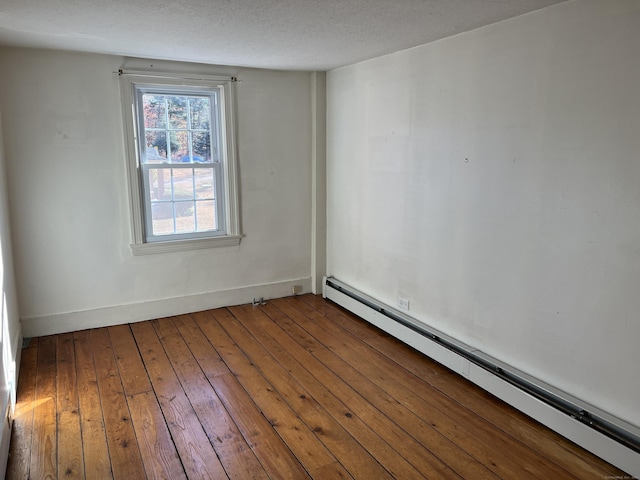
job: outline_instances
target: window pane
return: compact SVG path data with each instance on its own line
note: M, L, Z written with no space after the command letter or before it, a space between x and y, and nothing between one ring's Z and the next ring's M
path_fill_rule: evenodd
M210 136L209 132L192 132L192 141L193 161L201 163L208 162L212 161L211 151Z
M200 168L195 170L195 188L196 198L201 199L214 199L214 182L213 169L205 168Z
M167 160L167 156L166 133L163 131L146 131L145 135L146 143L146 163L165 163Z
M153 235L160 235L173 234L174 230L173 203L154 203L151 205L152 217L152 225Z
M149 196L152 201L164 201L171 200L172 195L171 172L165 169L157 169L149 169L148 173L149 187Z
M198 129L209 130L210 126L210 99L207 97L191 97L189 100L190 107L191 123L191 129Z
M169 128L176 129L183 129L187 128L187 98L178 96L167 96L169 123Z
M176 233L189 233L195 231L195 221L194 202L175 202L176 228Z
M187 131L171 131L170 134L170 157L172 163L185 162L190 162L189 156L188 135Z
M165 97L160 95L148 94L143 94L143 101L144 123L145 128L166 128L166 118Z
M174 199L177 200L185 200L194 198L194 175L193 169L173 169L173 177Z
M207 200L203 201L196 201L196 212L198 228L198 231L217 230L217 222L215 216L215 208L213 200Z

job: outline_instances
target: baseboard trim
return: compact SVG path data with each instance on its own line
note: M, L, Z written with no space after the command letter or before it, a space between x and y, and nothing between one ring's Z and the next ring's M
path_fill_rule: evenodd
M302 286L302 293L308 293L311 289L311 278L307 277L271 283L255 285L184 296L73 312L26 318L22 319L22 333L25 338L49 335L136 322L234 305L238 305L252 302L254 298L262 298L266 299L284 297L292 295L292 286L297 285Z
M418 323L406 315L382 303L331 277L325 277L323 284L323 296L348 310L457 373L556 432L635 477L640 477L640 454L561 411L527 392L479 364L470 361L455 351L460 347L470 352L477 359L485 358L488 363L499 365L502 371L509 371L534 383L533 378L485 354L423 324L425 328L410 328ZM635 438L640 438L640 428L612 416L575 398L563 393L570 402L583 406L586 411L591 411L611 424L615 424ZM546 390L560 394L560 390L538 381ZM404 322L394 321L391 317L403 317Z

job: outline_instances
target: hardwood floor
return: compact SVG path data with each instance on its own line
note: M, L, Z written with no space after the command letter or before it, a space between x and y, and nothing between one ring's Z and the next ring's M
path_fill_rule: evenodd
M240 306L132 324L33 339L23 351L7 478L166 479L226 478L243 479L425 478L504 479L601 479L625 474L546 429L451 372L333 304L313 295L274 300L261 307Z

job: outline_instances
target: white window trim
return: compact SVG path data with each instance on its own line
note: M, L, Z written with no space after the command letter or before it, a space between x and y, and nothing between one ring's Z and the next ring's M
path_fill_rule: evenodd
M230 77L203 75L186 75L148 71L120 70L121 96L127 165L127 172L131 211L132 251L133 255L141 255L238 245L243 237L241 232L240 217L236 137L235 132L235 77ZM223 87L224 112L226 160L223 177L225 199L224 203L226 234L214 237L146 242L144 232L145 224L144 217L143 192L140 182L140 162L137 143L137 121L135 111L135 85L145 85L199 87Z

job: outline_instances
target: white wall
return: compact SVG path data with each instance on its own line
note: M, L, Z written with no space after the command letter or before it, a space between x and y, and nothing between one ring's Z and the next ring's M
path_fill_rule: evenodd
M409 298L411 316L633 424L640 426L640 387L637 370L640 360L640 124L640 1L582 0L566 3L431 44L328 72L328 117L328 274L388 304L397 305L398 296Z
M17 378L17 366L20 356L21 330L13 266L11 234L9 216L9 209L6 191L5 159L3 146L2 123L0 118L0 292L2 296L0 300L0 422L0 478L4 478L10 442L10 426L5 415L8 408L12 409L15 405Z
M36 335L143 319L223 305L290 294L292 283L310 289L311 133L310 73L281 72L206 66L185 66L110 56L24 49L2 48L0 54L3 73L0 79L0 104L5 120L5 142L12 216L18 291L25 336ZM125 65L130 68L149 67L237 75L238 128L242 226L245 236L240 246L136 257L130 251L131 234L118 77L114 72Z

